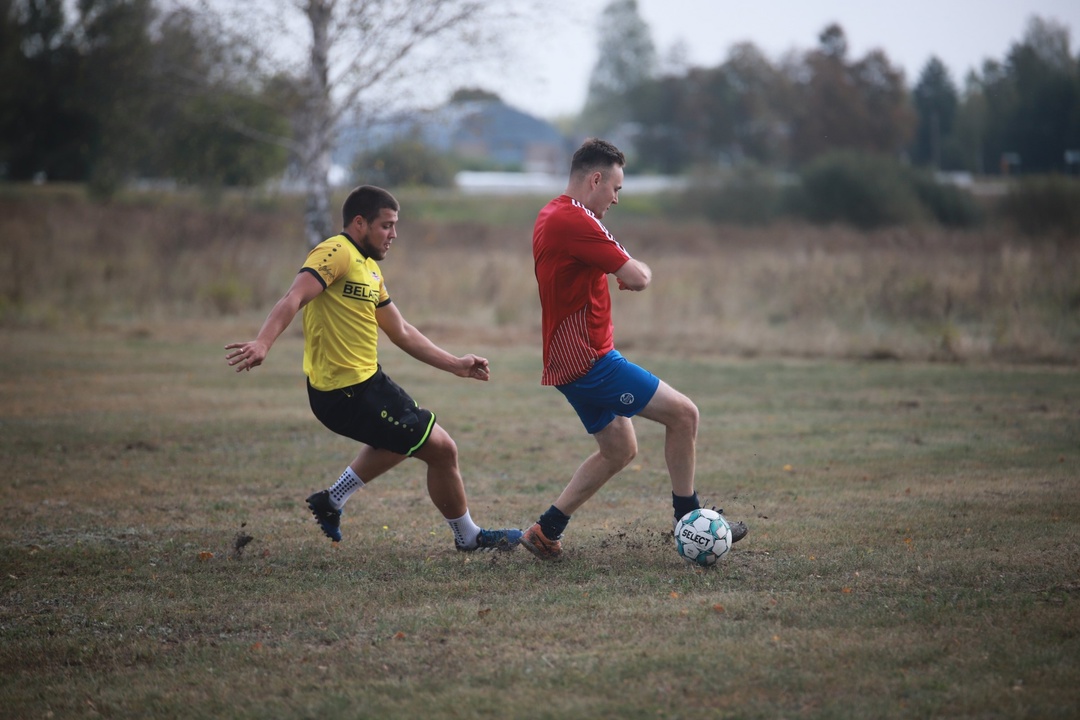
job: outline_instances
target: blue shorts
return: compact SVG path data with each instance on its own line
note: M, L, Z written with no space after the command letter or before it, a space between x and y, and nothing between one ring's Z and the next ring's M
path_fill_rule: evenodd
M603 429L617 416L632 417L640 412L651 400L659 385L660 379L648 371L626 360L618 351L613 349L597 361L586 375L575 381L556 387L567 399L577 413L588 433L593 434Z

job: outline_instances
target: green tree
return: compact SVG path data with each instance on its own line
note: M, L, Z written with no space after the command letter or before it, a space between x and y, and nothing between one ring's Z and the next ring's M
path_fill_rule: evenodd
M783 114L789 89L786 79L754 45L746 43L733 46L725 62L716 68L693 68L680 77L664 76L648 82L629 93L630 117L638 128L635 144L639 162L645 167L663 172L680 172L692 165L715 169L717 165L733 165L749 160L762 164L783 163L787 153L786 140L787 127Z
M92 119L89 136L85 140L89 147L90 155L86 178L93 193L100 196L109 196L131 177L141 154L152 142L146 118L154 83L151 64L152 44L148 30L155 16L151 0L82 0L78 6L80 13L75 29L79 60L78 103Z
M946 66L936 57L932 57L924 67L913 91L913 102L918 118L918 122L911 153L912 159L916 164L940 168L957 166L957 158L953 157L951 162L943 162L945 145L950 142L959 104L959 94Z
M63 0L2 0L0 21L3 25L0 55L0 164L7 179L27 180L40 174L56 180L80 180L84 178L89 160L88 144L90 116L79 104L78 82L80 65L73 35L67 29L68 23Z
M738 153L762 165L785 165L790 154L788 112L792 102L790 82L779 69L772 65L760 50L752 44L745 43L733 46L722 68L727 84L732 88L730 109L733 119L733 136L731 140Z
M950 144L950 148L956 159L955 168L979 174L984 174L995 166L987 166L984 151L988 117L987 100L982 89L982 81L978 73L972 72L967 75L964 89L961 95Z
M1055 22L1034 17L1029 21L1023 40L1013 44L1003 61L991 60L984 62L980 72L970 76L962 100L955 132L956 145L974 171L1035 173L1056 172L1065 169L1065 151L1080 148L1080 59L1071 55L1068 29Z
M1007 58L1009 78L1016 90L1016 101L1004 134L1004 141L1020 154L1025 172L1049 172L1063 170L1066 149L1080 147L1080 125L1076 122L1080 111L1080 64L1070 55L1068 29L1057 23L1035 17L1030 20L1023 41L1011 48Z
M247 62L245 57L207 26L207 19L183 8L167 14L159 24L153 57L154 90L148 125L153 128L152 141L141 161L140 174L210 187L255 185L284 172L288 153L283 145L263 140L289 134L288 97L296 95L289 78L271 78L260 82L258 73Z
M665 76L646 83L627 97L629 117L639 126L634 141L638 168L669 174L675 174L683 171L694 159L694 141L684 130L687 118L682 110L686 104L685 96L690 92L690 76L684 77Z
M456 89L449 100L449 104L458 103L462 103L472 101L497 101L501 102L499 95L490 91L480 88L469 87Z
M268 112L257 91L248 93L254 100L238 103L229 88L248 81L251 73L235 71L230 52L211 26L197 24L193 15L173 12L160 19L151 0L81 0L73 6L61 0L2 0L0 57L0 165L9 179L25 180L42 174L51 180L87 182L92 193L105 198L135 175L219 184L259 182L283 167L283 151L265 147L232 129L224 120L236 116L244 126L281 133L281 118ZM66 8L74 7L74 16L67 17Z
M801 164L828 151L844 149L892 155L897 155L908 146L914 131L915 115L910 103L902 71L893 67L882 51L873 51L859 61L851 62L847 58L848 44L842 28L834 24L826 28L819 37L819 48L806 54L801 62L792 64L788 69L794 91L791 146L794 162Z
M1005 170L1002 163L1006 152L1011 153L1016 151L1016 147L1011 147L1010 130L1011 118L1018 103L1018 89L1006 65L996 60L988 60L983 63L982 70L972 87L973 96L970 100L978 99L982 112L982 134L979 146L980 165L988 172L996 172L1000 169Z
M598 59L591 72L586 103L581 120L582 130L590 134L606 134L628 119L631 111L629 97L637 88L653 77L657 64L657 56L649 27L639 15L637 0L612 0L601 13Z

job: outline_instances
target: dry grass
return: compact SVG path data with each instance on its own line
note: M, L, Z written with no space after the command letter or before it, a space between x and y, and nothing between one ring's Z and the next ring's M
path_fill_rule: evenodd
M866 234L847 229L792 226L750 229L661 222L619 207L608 218L619 239L654 269L654 285L645 294L620 293L616 304L618 340L625 348L665 346L677 352L774 357L893 358L915 360L1034 362L1075 365L1080 361L1080 242L1020 240L993 228L969 232L901 228ZM10 192L0 197L0 323L9 327L85 327L150 325L182 319L262 316L286 286L305 254L294 201L233 199L210 208L191 198L136 197L108 206L90 205L73 191ZM530 252L531 220L543 199L485 199L420 195L404 195L400 237L387 262L391 293L410 319L422 325L513 341L536 341L539 315Z
M1080 376L1072 369L790 360L690 359L641 350L628 352L696 399L702 411L698 485L707 498L752 525L751 536L711 573L693 569L673 552L660 429L639 421L640 456L573 519L562 564L543 564L526 555L463 557L425 496L419 465L408 462L353 498L339 548L323 539L303 508L302 497L338 476L353 446L322 429L307 410L299 372L300 340L291 332L256 373L236 375L222 362L223 343L254 331L256 320L153 326L134 332L0 331L0 512L0 705L3 717L435 717L880 717L1070 717L1080 702L1080 492L1075 481L1080 455ZM439 334L447 347L485 352L495 369L488 385L450 378L386 348L383 364L454 434L460 448L475 517L486 523L527 523L546 507L591 445L556 392L539 387L536 347L480 344L471 335Z

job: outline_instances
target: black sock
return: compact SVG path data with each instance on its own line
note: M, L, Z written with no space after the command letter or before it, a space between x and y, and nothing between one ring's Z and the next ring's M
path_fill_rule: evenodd
M672 501L674 512L674 516L676 520L680 519L685 515L693 510L700 508L700 500L696 491L690 496L679 496L672 492Z
M571 517L566 515L553 505L539 518L540 527L544 534L544 536L550 540L557 540L563 533Z

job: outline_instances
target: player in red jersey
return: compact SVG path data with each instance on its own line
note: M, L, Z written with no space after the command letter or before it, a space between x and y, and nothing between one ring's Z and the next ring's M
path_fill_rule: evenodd
M651 269L631 256L600 222L611 206L617 204L624 177L625 156L613 144L599 139L589 139L573 155L567 190L542 208L534 225L533 252L542 311L543 363L542 385L553 385L564 394L599 447L579 467L553 505L524 533L521 543L542 560L561 556L561 537L573 513L631 461L637 453L637 440L630 417L637 415L660 423L666 427L665 457L670 477L675 521L701 505L694 486L698 413L696 404L650 372L626 360L614 347L608 275L614 275L621 290L642 291L651 283ZM733 541L741 540L748 532L744 522L731 523Z

